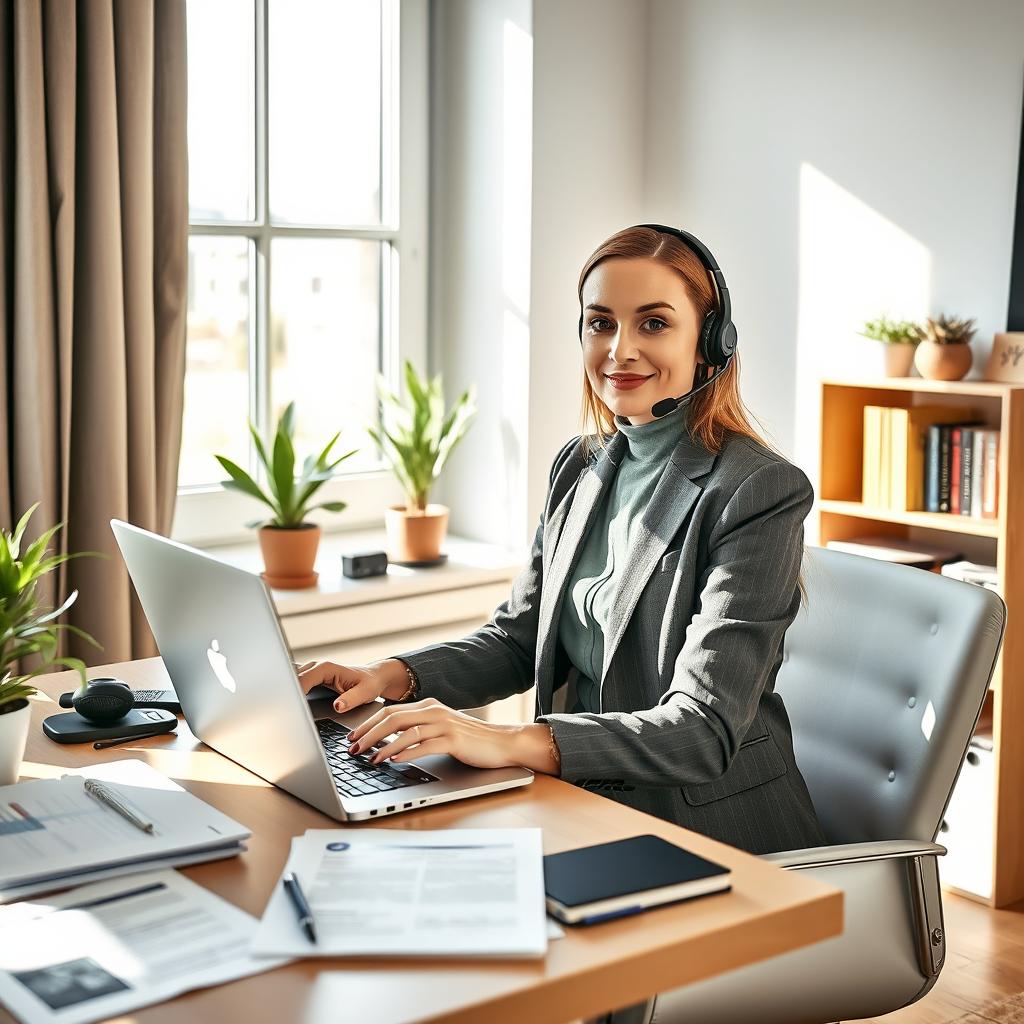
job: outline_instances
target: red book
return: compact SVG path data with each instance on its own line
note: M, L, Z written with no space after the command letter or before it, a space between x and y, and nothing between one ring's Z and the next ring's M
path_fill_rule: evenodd
M951 462L950 485L950 513L959 514L960 510L960 496L961 432L960 427L953 427L951 434L951 449L950 454Z

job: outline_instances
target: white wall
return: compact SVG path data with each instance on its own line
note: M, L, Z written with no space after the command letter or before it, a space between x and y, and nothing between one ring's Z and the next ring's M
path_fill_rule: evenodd
M444 367L450 399L467 379L478 381L483 407L479 421L455 457L437 495L453 507L452 529L476 538L519 546L531 539L545 494L551 457L578 430L581 370L576 332L578 271L593 248L616 229L645 219L680 224L706 240L727 274L739 333L744 400L767 436L818 483L818 382L824 375L871 372L878 348L854 334L864 320L883 311L913 319L943 311L977 317L975 376L981 375L993 332L1005 328L1024 59L1024 4L1016 0L913 0L823 4L806 0L442 0L433 4L434 84L432 240L433 366ZM508 21L523 34L508 50Z
M607 235L640 218L643 177L642 132L646 0L456 0L442 0L432 6L433 121L432 208L432 364L444 370L449 402L470 379L478 382L481 410L477 422L453 457L436 495L452 508L451 530L469 537L522 548L532 539L547 490L547 475L555 452L578 431L582 373L576 335L578 274L587 256Z
M878 0L825 4L810 0L650 1L648 28L650 159L645 180L650 210L681 222L708 242L726 273L739 332L744 398L772 439L818 483L819 379L871 369L876 347L854 334L864 320L885 309L910 319L943 311L977 317L975 366L969 376L981 376L994 331L1005 329L1024 60L1024 3L1008 0L966 4L945 0Z

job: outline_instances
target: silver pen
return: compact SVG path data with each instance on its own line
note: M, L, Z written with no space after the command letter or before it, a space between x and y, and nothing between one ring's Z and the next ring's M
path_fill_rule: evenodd
M154 827L153 823L145 821L133 812L114 791L108 788L100 781L88 777L84 782L84 788L91 795L115 811L138 828L147 833L153 833Z

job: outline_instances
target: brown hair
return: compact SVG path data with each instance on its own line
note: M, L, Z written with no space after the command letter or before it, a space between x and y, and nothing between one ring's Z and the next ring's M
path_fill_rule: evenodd
M681 275L686 292L696 308L698 324L702 323L707 313L717 308L715 293L709 275L699 257L678 237L644 227L630 227L616 233L600 245L585 262L579 277L578 292L581 308L583 286L591 270L601 261L615 257L653 259ZM688 422L690 432L710 452L718 454L728 433L744 435L785 459L785 456L752 425L751 418L757 419L746 409L739 392L740 358L738 348L727 368L719 374L714 383L703 389L691 399ZM605 448L606 441L618 431L612 411L595 393L584 369L581 425L586 451ZM808 600L802 568L797 580L803 604Z

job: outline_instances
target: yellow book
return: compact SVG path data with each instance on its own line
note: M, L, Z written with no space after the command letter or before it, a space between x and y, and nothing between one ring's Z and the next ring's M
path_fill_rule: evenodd
M924 489L925 453L929 425L933 424L958 422L976 417L976 410L934 405L889 409L891 428L891 509L913 511L925 509Z
M890 408L882 406L880 410L881 427L880 434L880 457L879 462L880 484L879 505L883 508L890 508L891 479L890 420Z
M864 421L863 428L862 483L862 503L869 506L877 505L878 487L877 473L878 467L878 406L865 405L863 412Z

